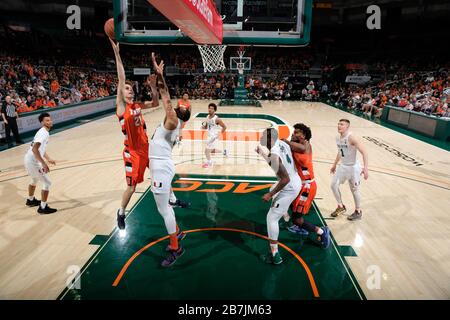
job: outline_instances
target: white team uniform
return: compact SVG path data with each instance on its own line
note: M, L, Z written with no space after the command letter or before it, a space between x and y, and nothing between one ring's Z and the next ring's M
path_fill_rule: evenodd
M149 145L149 163L151 179L152 184L151 189L153 193L170 193L172 180L175 174L175 166L172 157L172 150L174 145L175 145L180 132L182 121L178 118L178 124L175 130L168 130L164 127L164 123L162 123L156 128Z
M361 166L357 158L357 151L356 147L350 144L349 139L351 132L349 133L341 139L340 135L336 137L336 142L338 150L341 156L341 164L339 165L333 178L335 182L337 180L339 184L343 184L347 179L352 186L357 186L360 184L360 180Z
M216 124L218 117L219 116L215 115L211 118L210 119L208 115L206 121L208 133L207 136L207 144L206 148L209 149L215 149L215 142L217 141L221 131L221 127L220 126Z
M49 141L49 132L43 127L39 130L38 130L34 137L30 147L25 155L24 160L25 167L30 177L34 180L40 180L46 184L49 180L47 174L43 172L43 167L41 163L36 159L32 151L32 149L35 143L40 143L39 152L42 158L46 152L47 145Z
M271 153L276 155L280 158L282 163L286 170L290 178L290 182L280 191L273 197L272 206L272 211L277 214L281 218L282 215L288 211L289 207L298 195L301 189L301 181L294 163L292 153L289 145L284 142L278 139L277 141L270 151Z

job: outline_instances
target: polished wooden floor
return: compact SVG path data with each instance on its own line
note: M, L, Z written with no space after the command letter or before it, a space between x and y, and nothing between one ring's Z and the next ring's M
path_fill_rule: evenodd
M363 220L355 222L347 221L345 216L326 220L338 245L351 245L358 256L346 258L367 299L450 299L450 293L450 188L450 154L446 151L371 122L320 103L290 102L264 102L262 108L220 107L219 113L256 113L274 115L292 124L302 122L312 127L315 171L318 184L316 203L323 217L328 218L336 204L329 186L331 179L329 169L336 155L335 137L337 133L336 124L340 118L350 118L352 131L361 138L369 153L369 180L362 182ZM121 154L123 137L116 116L110 116L52 135L47 151L57 162L50 173L53 183L48 204L59 209L58 213L47 216L38 215L34 208L26 208L25 203L29 179L23 167L23 157L29 145L23 145L0 153L0 299L55 299L65 287L73 272L84 265L99 247L89 244L95 235L109 235L115 226L115 215L125 183ZM214 168L202 169L204 141L185 139L182 145L174 149L177 173L262 176L272 175L270 168L257 158L254 152L255 141L241 142L221 141L218 146L227 148L230 157L216 156ZM258 119L230 119L225 122L230 130L260 131L271 123ZM145 112L149 135L164 116L161 108ZM354 208L350 191L346 183L341 189L349 215ZM193 113L206 112L208 101L192 101ZM138 193L131 199L130 208L150 184L148 179L138 187ZM185 129L199 130L202 119L194 118Z

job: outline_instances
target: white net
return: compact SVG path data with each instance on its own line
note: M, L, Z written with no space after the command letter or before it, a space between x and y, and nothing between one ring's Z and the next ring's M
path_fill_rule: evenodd
M198 45L199 50L201 54L204 68L204 72L212 72L221 71L225 70L224 58L224 53L226 49L227 45Z

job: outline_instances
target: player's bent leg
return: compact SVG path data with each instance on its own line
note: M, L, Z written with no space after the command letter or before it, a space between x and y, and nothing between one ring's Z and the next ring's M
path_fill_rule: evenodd
M172 207L168 204L170 195L169 193L153 193L157 208L160 214L163 218L166 228L168 234L176 234L177 228L177 226L174 212ZM172 249L176 249L176 246L175 248Z
M337 217L341 214L346 212L346 208L344 204L342 202L342 198L339 187L340 187L341 182L338 176L339 172L337 171L333 177L330 187L333 193L338 204L338 205L334 212L330 213L332 217Z
M264 262L277 265L282 263L283 260L278 250L278 245L279 227L278 222L283 215L276 212L271 208L268 213L266 218L268 233L269 242L270 248L270 252L266 255L260 256Z
M170 250L168 256L162 261L161 266L168 267L174 264L178 258L184 254L184 250L179 244L179 239L177 231L177 225L173 208L169 204L170 192L166 192L164 193L153 193L158 210L161 216L163 217L166 229L170 237Z
M130 181L131 185L127 186L127 187L123 193L122 198L121 206L117 211L117 225L120 230L122 230L126 228L125 217L126 219L125 211L131 198L134 193L136 188L136 184L134 183L132 179L130 179Z
M49 214L53 213L57 211L57 209L51 208L49 207L47 203L49 192L50 187L52 183L47 174L46 175L45 173L41 175L40 180L42 181L43 185L41 192L41 202L38 208L37 212L41 214Z
M207 147L205 150L206 162L202 164L203 169L204 168L208 168L212 166L211 153L211 149Z
M362 218L362 211L360 207L361 203L360 185L360 181L349 181L350 188L354 199L355 205L355 211L348 217L347 218L348 220L353 221L358 220Z
M271 207L268 213L266 218L268 233L268 237L270 240L270 252L269 256L262 257L267 262L275 264L281 264L283 261L281 256L278 251L279 222L279 221L287 211L290 205L297 196L299 191L285 191L283 190L273 199Z
M36 178L32 178L32 180L28 187L28 197L26 201L26 205L29 207L39 206L41 202L34 197L37 181L38 183L38 179Z

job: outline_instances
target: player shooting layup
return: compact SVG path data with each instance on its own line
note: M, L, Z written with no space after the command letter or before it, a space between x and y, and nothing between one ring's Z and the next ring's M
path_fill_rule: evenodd
M121 205L117 212L117 221L119 229L125 229L125 210L136 188L137 184L143 182L144 173L148 165L148 139L146 131L146 125L141 110L144 109L158 106L158 94L156 88L156 75L151 75L148 79L152 92L152 101L147 101L143 103L134 102L134 94L132 82L125 79L125 73L119 50L119 43L115 44L113 40L109 39L113 48L115 55L118 78L118 83L116 103L116 114L121 125L122 131L125 137L124 144L123 157L125 168L127 187L123 194Z

